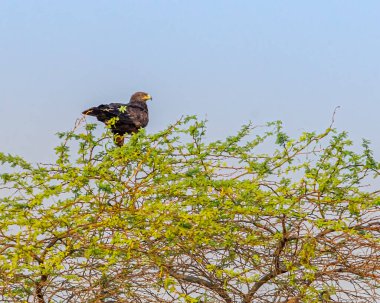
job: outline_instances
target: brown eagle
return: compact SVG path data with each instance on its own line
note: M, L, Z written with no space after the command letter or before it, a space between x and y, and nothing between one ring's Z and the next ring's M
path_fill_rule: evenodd
M148 100L152 100L152 97L148 94L144 92L137 92L132 95L128 104L118 103L102 104L96 107L93 107L82 112L85 115L95 116L100 121L110 126L111 131L114 135L114 141L118 146L122 146L124 142L124 135L127 134L136 133L139 129L147 126L149 120L148 113L148 108L146 102Z

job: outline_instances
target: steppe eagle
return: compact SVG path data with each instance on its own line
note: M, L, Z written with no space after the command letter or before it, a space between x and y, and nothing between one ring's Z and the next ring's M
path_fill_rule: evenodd
M137 132L139 129L147 126L149 120L147 103L145 102L153 98L148 94L144 92L136 92L130 97L130 102L126 104L120 103L101 104L100 106L90 108L82 112L85 115L95 116L100 121L110 126L111 131L114 135L114 141L118 146L122 146L124 142L124 135Z

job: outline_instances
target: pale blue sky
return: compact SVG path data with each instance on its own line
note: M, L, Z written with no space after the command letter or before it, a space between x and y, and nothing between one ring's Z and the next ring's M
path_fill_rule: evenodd
M295 134L305 130L321 130L329 125L334 107L341 105L336 117L336 127L348 131L359 145L361 136L370 139L379 155L380 69L380 1L321 0L277 1L226 1L222 0L184 1L139 0L131 1L92 1L70 0L58 1L0 0L0 151L20 154L33 161L45 161L53 156L52 148L59 143L54 133L70 129L82 110L101 103L127 101L133 91L142 90L152 93L154 100L149 104L151 120L147 130L152 133L165 127L182 115L195 114L209 119L209 139L220 138L235 132L242 124L251 120L256 124L281 119L289 133Z

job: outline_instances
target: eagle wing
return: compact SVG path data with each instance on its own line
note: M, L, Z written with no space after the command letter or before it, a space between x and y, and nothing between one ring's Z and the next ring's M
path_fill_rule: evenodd
M89 109L84 111L83 114L87 115L94 116L100 121L104 123L106 123L113 118L123 116L123 120L127 123L133 121L127 121L129 117L127 113L126 115L128 105L127 104L117 103L112 103L108 104L102 104L96 107L93 107Z
M83 112L83 114L88 115L95 116L99 121L108 124L112 118L117 118L111 126L111 130L115 133L120 134L137 132L139 128L144 127L148 124L148 113L147 108L139 104L131 103L127 104L117 103L112 103L108 104L102 104L96 107L93 107Z

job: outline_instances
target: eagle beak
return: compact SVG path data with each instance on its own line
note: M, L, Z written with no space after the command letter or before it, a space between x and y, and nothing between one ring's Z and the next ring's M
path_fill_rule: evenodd
M152 100L152 96L148 94L145 99L146 100Z

